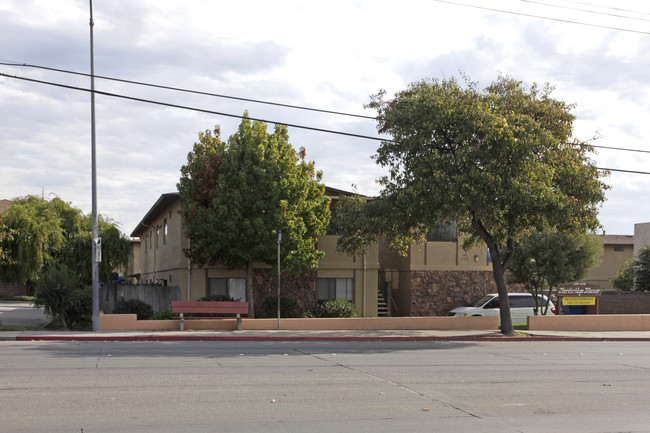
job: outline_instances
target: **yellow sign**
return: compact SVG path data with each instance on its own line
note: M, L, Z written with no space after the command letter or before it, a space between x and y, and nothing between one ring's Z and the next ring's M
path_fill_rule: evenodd
M595 305L595 302L596 298L594 297L588 297L582 296L580 297L563 297L562 300L562 305Z

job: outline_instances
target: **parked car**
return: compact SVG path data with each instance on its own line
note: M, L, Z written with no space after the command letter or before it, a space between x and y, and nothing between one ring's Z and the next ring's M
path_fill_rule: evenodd
M479 299L470 306L459 307L454 309L449 312L449 316L463 317L468 316L495 316L500 317L499 302L499 298L498 294L488 294ZM513 324L527 323L527 316L534 315L534 300L532 294L528 293L513 293L508 295L510 304L511 319ZM554 304L543 295L538 295L538 314L543 315L546 302L550 303L546 312L547 315L557 314Z

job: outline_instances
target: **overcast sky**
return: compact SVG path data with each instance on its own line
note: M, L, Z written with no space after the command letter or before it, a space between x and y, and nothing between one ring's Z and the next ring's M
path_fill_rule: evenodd
M550 83L556 86L555 97L576 104L575 137L582 139L600 136L594 145L650 151L650 4L640 0L529 1L513 0L289 1L99 0L93 1L95 75L184 88L223 95L371 116L375 113L363 107L382 88L390 95L423 78L458 78L460 70L484 88L501 73L526 82ZM180 170L199 132L220 125L224 140L235 132L240 120L222 115L184 110L101 95L96 96L98 212L120 223L122 231L129 234L162 193L176 191ZM29 195L58 196L86 212L91 212L91 150L90 94L85 92L0 76L0 199ZM89 2L82 0L0 0L0 62L15 62L90 73ZM236 115L248 110L252 118L378 137L374 120L177 92L96 79L95 90ZM304 146L329 186L374 195L381 190L375 180L385 173L373 160L379 141L289 127L293 147ZM635 223L650 222L650 175L615 172L605 181L611 186L599 217L607 234L633 234ZM600 148L593 157L598 167L650 172L650 154ZM89 89L90 78L34 68L0 65L1 73Z

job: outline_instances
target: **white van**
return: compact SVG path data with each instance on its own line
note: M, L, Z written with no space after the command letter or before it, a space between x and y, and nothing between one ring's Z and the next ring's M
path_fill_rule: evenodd
M495 316L500 317L499 302L499 298L498 294L489 294L484 296L470 306L459 307L454 309L449 312L449 316L463 317L468 316ZM508 295L510 304L511 319L513 324L523 324L527 323L527 316L534 315L534 300L532 294L528 293L513 293ZM547 301L547 297L543 295L538 295L538 314L542 315ZM546 314L551 315L556 314L556 309L552 302L548 300L549 305Z

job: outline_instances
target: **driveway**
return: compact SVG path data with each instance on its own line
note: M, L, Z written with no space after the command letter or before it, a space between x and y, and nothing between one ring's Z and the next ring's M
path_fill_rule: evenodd
M44 327L51 321L45 314L42 308L36 310L30 302L0 302L0 324L4 326L15 326L35 328L39 329Z

